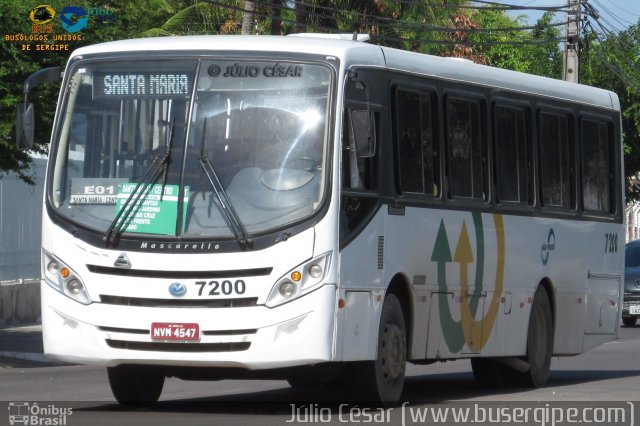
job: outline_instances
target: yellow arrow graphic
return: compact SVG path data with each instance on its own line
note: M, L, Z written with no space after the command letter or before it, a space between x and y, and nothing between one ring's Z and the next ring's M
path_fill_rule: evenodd
M498 214L493 215L495 225L497 245L497 263L495 289L490 304L489 308L483 318L478 321L474 318L468 301L460 304L461 308L461 319L464 337L467 344L473 352L478 352L486 343L490 336L496 320L501 295L503 290L504 278L504 256L505 252L504 237L504 228L502 216ZM468 277L468 264L473 262L473 255L465 221L463 223L459 239L454 256L454 261L460 264L461 293L464 297L469 294Z

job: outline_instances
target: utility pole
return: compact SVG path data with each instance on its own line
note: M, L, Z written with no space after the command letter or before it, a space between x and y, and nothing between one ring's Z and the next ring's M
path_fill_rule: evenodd
M567 0L568 4L567 5L568 10L567 14L566 35L563 70L563 80L576 83L578 82L579 60L578 54L579 38L579 26L581 6L581 0Z

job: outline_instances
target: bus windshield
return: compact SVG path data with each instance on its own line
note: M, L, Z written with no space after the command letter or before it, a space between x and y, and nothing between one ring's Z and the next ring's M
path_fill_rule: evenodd
M59 121L48 198L55 211L69 220L100 232L112 232L115 225L118 232L212 238L236 238L265 233L303 220L316 211L324 197L328 157L328 117L331 70L323 64L285 61L171 60L80 61L71 67Z

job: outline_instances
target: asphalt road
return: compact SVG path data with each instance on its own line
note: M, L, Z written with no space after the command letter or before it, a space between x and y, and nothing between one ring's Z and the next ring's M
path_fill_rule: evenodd
M546 422L534 422L533 416L528 424L552 424L548 411L557 406L563 409L621 406L628 411L625 423L605 422L600 424L629 424L630 416L635 416L635 424L640 424L640 327L621 329L621 338L577 357L554 358L549 386L541 389L482 389L475 385L468 360L408 367L408 376L401 404L388 410L362 406L342 405L348 396L335 389L292 389L283 381L247 381L189 382L168 378L159 403L153 407L130 408L118 406L112 397L104 368L92 366L54 365L13 358L0 358L0 402L0 425L9 423L9 414L27 410L42 424L89 425L176 425L208 424L269 425L285 425L289 423L342 424L346 423L435 424L435 419L421 416L431 409L446 407L469 410L481 420L508 407L547 410ZM502 417L503 424L515 424L516 417ZM437 424L459 424L450 419ZM482 423L475 417L466 422ZM28 337L37 340L37 333ZM632 408L627 402L636 402ZM3 336L0 329L0 345Z

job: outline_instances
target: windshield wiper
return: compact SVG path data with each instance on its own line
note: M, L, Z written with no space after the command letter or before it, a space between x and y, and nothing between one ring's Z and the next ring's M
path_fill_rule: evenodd
M107 245L114 245L120 235L124 230L128 224L130 218L137 210L141 201L144 202L149 194L156 180L163 174L163 180L160 198L162 200L167 178L167 166L170 160L173 138L174 120L162 124L170 124L168 137L169 143L166 152L156 155L152 163L123 204L120 210L108 228L104 240Z
M253 242L248 236L246 229L240 219L232 205L224 188L208 156L204 154L205 136L205 131L203 131L200 156L200 163L202 170L206 176L220 204L222 211L230 224L236 239L243 249L252 247ZM206 130L206 123L207 119L205 119L204 127Z

